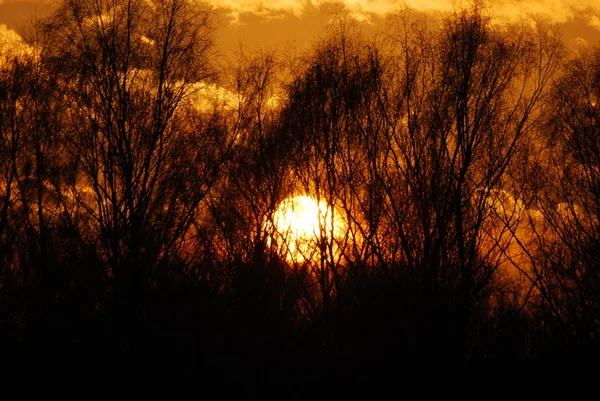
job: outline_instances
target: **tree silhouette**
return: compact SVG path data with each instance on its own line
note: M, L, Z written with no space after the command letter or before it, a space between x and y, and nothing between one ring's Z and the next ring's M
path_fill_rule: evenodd
M406 7L388 16L385 27L374 35L362 32L353 15L338 9L332 16L325 35L296 57L277 48L252 51L241 46L231 60L219 59L213 47L213 10L186 0L66 0L54 15L34 25L22 49L0 50L0 341L7 351L41 360L70 359L73 366L113 364L147 373L194 374L250 393L271 378L283 385L387 372L390 362L509 360L596 355L600 301L600 280L598 275L600 150L597 140L600 52L595 46L568 53L557 30L537 20L536 25L499 22L479 1L433 20Z
M111 283L118 324L133 331L139 330L143 313L144 296L168 273L166 266L182 260L178 254L186 241L185 235L196 218L198 207L215 181L230 140L212 116L199 116L190 96L210 79L210 26L209 13L183 1L175 0L153 3L140 1L66 2L45 28L48 44L41 55L59 85L60 97L65 104L60 140L62 155L68 162L58 189L62 194L62 210L91 243L98 247L102 272Z
M597 264L598 236L598 126L598 115L597 101L599 85L600 54L596 48L583 49L565 64L562 75L553 86L552 98L547 104L547 130L540 135L541 150L539 161L544 173L539 176L540 188L536 204L542 218L532 222L537 242L533 254L535 273L541 295L541 308L552 316L548 323L570 344L590 348L598 331L598 268Z

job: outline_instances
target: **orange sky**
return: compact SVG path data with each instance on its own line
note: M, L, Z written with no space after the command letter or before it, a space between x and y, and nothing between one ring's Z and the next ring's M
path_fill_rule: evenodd
M229 47L236 46L241 41L251 47L260 46L283 45L291 42L302 48L321 33L326 25L332 9L331 1L323 0L208 0L217 10L219 25L217 39L219 46ZM559 23L568 42L580 38L593 42L600 41L600 0L489 0L493 14L504 19L513 20L519 16L542 15L551 21ZM375 28L382 26L386 14L396 9L404 2L419 10L430 13L437 13L450 10L453 4L461 4L459 0L340 0L356 19L362 21L366 27ZM17 30L34 15L45 15L58 0L0 0L0 24L6 24L8 28Z

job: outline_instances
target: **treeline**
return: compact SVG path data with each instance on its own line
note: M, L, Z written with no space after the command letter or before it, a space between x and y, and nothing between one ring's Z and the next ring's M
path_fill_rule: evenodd
M183 0L69 0L50 18L33 27L26 46L0 54L0 342L21 360L68 358L86 364L105 361L169 362L168 369L210 372L251 382L258 377L345 374L386 369L386 362L544 359L597 356L600 316L600 49L590 47L568 52L555 28L541 24L497 24L479 4L457 11L435 24L407 9L389 17L384 31L375 37L363 36L343 14L331 24L331 31L302 56L293 59L274 52L244 54L224 68L212 44L214 26L210 11ZM316 238L293 238L278 229L276 213L283 201L297 195L310 196L325 207Z

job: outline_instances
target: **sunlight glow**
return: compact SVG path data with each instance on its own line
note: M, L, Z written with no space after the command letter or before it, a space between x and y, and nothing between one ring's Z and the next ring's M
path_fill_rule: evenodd
M331 220L331 209L323 202L318 202L307 196L298 196L288 198L281 202L273 216L274 234L278 247L284 252L288 261L300 263L307 261L313 261L320 253L322 249L319 245L330 242L343 231L343 222L335 218Z

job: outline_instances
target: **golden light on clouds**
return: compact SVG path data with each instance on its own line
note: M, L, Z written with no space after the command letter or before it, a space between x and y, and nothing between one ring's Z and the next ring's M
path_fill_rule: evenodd
M24 42L21 36L16 32L3 24L0 24L0 67L8 59L14 57L18 57L16 58L31 56L34 54L34 48Z
M596 22L600 16L600 2L593 0L527 0L523 1L513 0L496 0L491 10L497 15L511 19L516 19L522 16L529 17L541 17L546 18L553 23L565 23L579 18L586 22L590 26L600 30L600 27Z
M319 5L319 0L268 0L264 1L256 0L209 0L209 3L214 7L228 10L234 21L238 22L241 15L247 13L253 14L269 18L274 18L289 13L299 17L304 13L306 8Z
M194 108L201 112L209 112L215 108L220 106L225 109L232 110L239 108L239 100L237 95L223 87L210 83L198 82L191 85L188 98Z
M22 40L21 36L14 31L3 24L0 24L0 50L5 51L9 48L13 48L18 46L22 44Z
M297 41L301 44L311 41L321 32L335 4L345 9L349 16L358 21L382 28L382 19L394 11L407 7L432 15L440 15L470 4L471 0L261 0L192 0L204 5L209 5L219 12L219 44L226 47L242 39L246 43L269 46L290 41ZM600 2L596 0L487 0L487 7L490 14L501 20L516 21L522 19L540 18L549 22L564 24L564 32L569 41L579 38L588 42L593 42L600 39ZM9 28L17 31L35 15L40 16L49 15L57 3L46 0L34 0L30 2L18 0L0 0L0 24L7 24Z
M370 21L370 16L377 16L382 17L403 7L408 6L422 12L447 12L463 5L469 5L469 1L451 0L343 0L335 2L324 0L210 0L210 5L227 11L233 24L239 23L242 15L249 14L267 19L280 18L290 15L300 18L308 12L320 7L335 4L343 5L350 15L361 21ZM600 30L600 3L596 0L491 0L488 8L494 15L504 19L513 20L522 18L542 16L555 23L564 23L581 17L590 26Z

